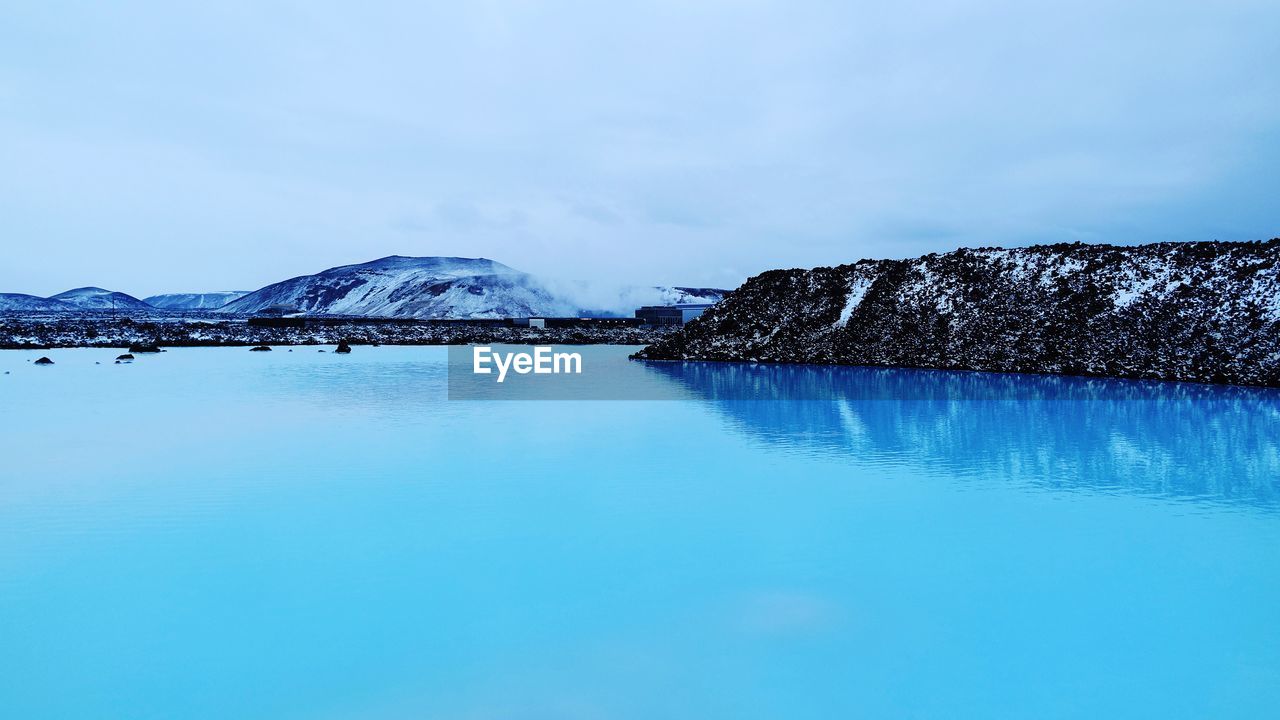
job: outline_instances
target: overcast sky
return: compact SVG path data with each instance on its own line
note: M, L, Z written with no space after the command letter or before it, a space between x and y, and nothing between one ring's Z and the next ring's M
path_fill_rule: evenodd
M1145 1L995 2L615 2L285 3L49 2L8 3L0 27L0 291L46 294L93 284L142 296L158 292L251 289L292 276L391 254L484 256L548 277L730 286L766 268L839 264L865 257L900 257L968 245L1268 238L1280 231L1280 2Z

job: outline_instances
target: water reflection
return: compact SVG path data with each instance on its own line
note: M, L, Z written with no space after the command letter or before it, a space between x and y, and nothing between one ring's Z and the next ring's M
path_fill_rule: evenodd
M859 462L911 464L978 481L1030 483L1049 487L1146 493L1168 498L1274 507L1280 502L1280 392L1266 389L1102 379L870 368L703 363L650 363L648 370L711 402L737 431L778 451L817 454Z

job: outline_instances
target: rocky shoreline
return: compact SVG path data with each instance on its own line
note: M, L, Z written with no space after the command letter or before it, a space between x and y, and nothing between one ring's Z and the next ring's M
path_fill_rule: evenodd
M0 316L0 349L40 349L90 347L112 348L143 344L171 347L287 345L335 345L344 341L353 344L405 345L444 345L486 343L527 344L597 344L646 345L657 341L672 331L659 328L598 328L594 327L556 328L499 327L456 323L360 321L290 327L264 327L249 324L246 319L204 314L165 315L132 317L102 314L31 314L19 316Z
M1280 238L1262 242L1193 242L1126 246L1067 244L1010 249L994 248L965 249L904 260L865 260L852 264L808 270L775 270L758 275L699 318L633 356L638 359L830 364L1093 376L1280 387Z

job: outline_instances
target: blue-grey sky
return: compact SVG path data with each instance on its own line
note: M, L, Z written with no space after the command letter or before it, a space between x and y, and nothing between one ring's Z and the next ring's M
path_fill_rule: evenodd
M45 295L88 283L132 293L250 289L291 276L390 254L486 256L547 277L730 286L763 269L843 263L865 257L899 257L969 245L1263 238L1280 234L1280 5L1273 0L842 2L765 1L341 3L314 2L50 2L8 3L0 27L0 290Z

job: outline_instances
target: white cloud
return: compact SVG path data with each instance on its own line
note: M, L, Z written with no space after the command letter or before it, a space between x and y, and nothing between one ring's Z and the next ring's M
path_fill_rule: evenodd
M227 3L185 8L113 3L67 11L39 3L13 9L0 29L0 209L7 244L0 289L45 294L88 283L133 292L254 286L332 265L399 253L486 256L540 275L634 284L730 285L759 270L944 250L960 245L1086 240L1246 239L1280 234L1280 208L1265 199L1280 148L1280 8L1269 2L1094 2L720 3L476 3L427 6Z

